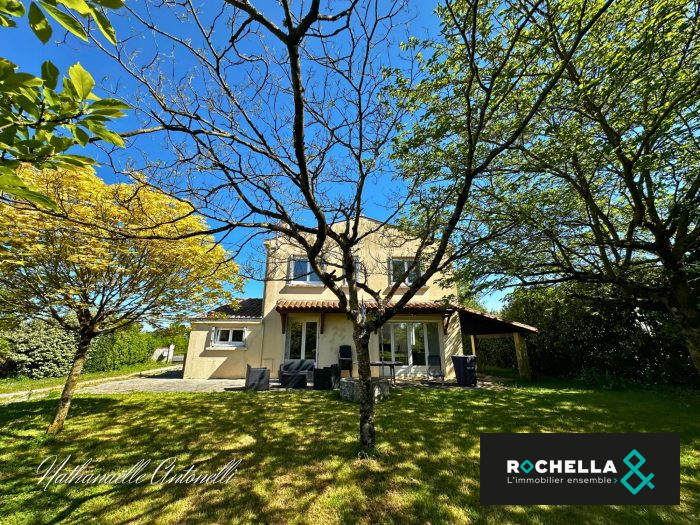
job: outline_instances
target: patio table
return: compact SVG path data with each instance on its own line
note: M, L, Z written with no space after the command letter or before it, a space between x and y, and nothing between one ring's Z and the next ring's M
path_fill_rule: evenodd
M370 364L371 367L381 367L385 366L390 368L391 379L393 384L395 385L395 367L403 365L404 363L397 361L371 361Z

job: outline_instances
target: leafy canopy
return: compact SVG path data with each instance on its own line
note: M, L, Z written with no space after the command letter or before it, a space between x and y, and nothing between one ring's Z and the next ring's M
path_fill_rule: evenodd
M22 163L29 163L38 168L58 168L66 165L87 166L96 163L91 158L66 152L75 145L84 146L91 140L103 140L119 147L124 147L122 137L106 128L113 119L121 117L129 106L116 99L100 99L93 91L95 80L78 62L71 67L61 81L58 68L48 59L42 64L40 77L19 70L17 65L0 56L0 192L31 200L43 206L55 209L53 201L31 187L19 176L18 169ZM92 20L106 39L116 45L116 33L103 10L121 8L122 0L69 0L30 2L28 11L22 2L15 0L0 0L0 27L11 28L17 24L14 19L27 14L29 25L43 44L54 34L49 18L80 39L88 41L88 34L80 20Z
M189 205L142 186L126 184L106 184L89 168L70 167L53 170L39 170L23 166L20 176L54 200L60 213L48 215L31 204L16 202L11 206L3 206L0 218L0 286L4 291L0 305L0 317L15 315L38 318L52 318L68 330L88 329L94 334L108 332L136 321L157 324L163 320L176 318L233 299L232 293L242 288L237 266L226 251L209 236L191 235L206 229L205 219L192 213ZM133 232L143 233L142 238L134 238ZM128 230L133 236L120 235Z

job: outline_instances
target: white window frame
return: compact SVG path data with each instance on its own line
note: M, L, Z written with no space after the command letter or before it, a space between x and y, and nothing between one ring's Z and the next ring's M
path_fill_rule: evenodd
M221 327L214 327L213 332L213 338L211 344L212 347L245 347L248 334L248 331L246 327L227 327L223 326ZM243 332L243 337L241 341L232 341L231 339L234 330ZM219 333L224 330L230 331L228 341L219 341Z
M308 258L303 256L294 256L289 259L288 270L288 282L296 284L316 285L320 286L324 285L317 273L318 280L311 280L312 274L315 273ZM305 261L307 270L300 280L294 277L294 264L299 261Z
M290 325L294 320L301 322L302 326L301 353L301 359L312 359L317 363L319 362L320 340L320 319L314 317L302 318L295 318L289 317L285 328L284 347L284 359L290 359L290 348L291 340ZM315 354L312 356L306 356L306 340L308 333L308 322L312 322L316 323L316 345Z
M412 262L414 262L414 259L410 257L390 257L389 271L389 275L391 284L395 284L397 282L393 272L394 268L394 262L399 261L403 262L403 268L404 268L402 273L406 271ZM400 283L403 285L409 286L414 282L409 280L405 280ZM417 267L411 270L417 272L420 276L420 263L418 263ZM406 278L410 277L410 271Z

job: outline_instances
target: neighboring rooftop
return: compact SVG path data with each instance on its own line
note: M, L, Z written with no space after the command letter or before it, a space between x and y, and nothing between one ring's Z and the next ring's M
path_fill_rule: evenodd
M206 314L205 318L218 318L241 319L258 319L262 318L263 300L262 298L243 298L238 300L238 306L234 307L227 305L222 306Z

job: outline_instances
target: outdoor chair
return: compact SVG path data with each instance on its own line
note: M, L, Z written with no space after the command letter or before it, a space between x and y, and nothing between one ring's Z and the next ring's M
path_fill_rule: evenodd
M307 376L305 372L283 372L280 376L280 383L283 388L301 389L305 389L307 386Z
M332 390L339 387L340 375L340 369L338 365L331 365L330 367L318 368L314 369L313 386L313 390Z
M348 370L351 378L353 365L352 352L351 346L347 345L341 345L339 348L339 362L340 370Z
M441 357L438 355L428 355L427 360L427 374L429 378L435 378L439 377L441 380L441 385L444 386L444 371L441 362Z
M286 359L280 367L279 376L282 387L287 388L306 388L308 379L313 379L313 375L315 367L315 361L311 359Z
M247 364L245 383L245 390L249 390L262 391L269 390L270 386L270 371L266 368L254 368Z

